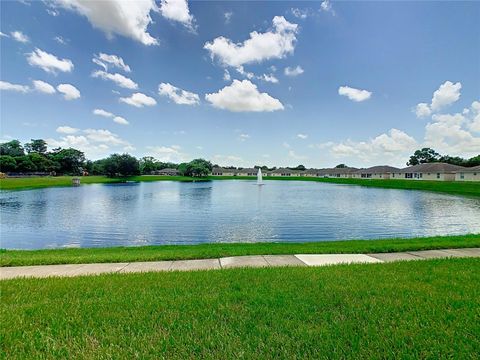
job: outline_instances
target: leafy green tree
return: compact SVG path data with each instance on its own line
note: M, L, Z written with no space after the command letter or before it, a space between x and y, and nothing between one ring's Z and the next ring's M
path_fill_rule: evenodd
M43 172L47 172L54 171L58 170L59 166L60 165L56 162L38 153L34 152L27 155L31 162L35 165L36 171Z
M29 154L32 153L45 154L47 151L47 143L42 139L31 139L31 142L25 144L25 149Z
M154 171L159 169L158 168L160 164L154 157L148 156L144 156L146 157L142 157L139 161L141 174L150 174Z
M306 170L306 167L303 165L298 165L298 166L294 168L290 168L293 170L297 170L302 171Z
M16 158L17 168L16 170L21 173L33 172L37 171L37 168L29 156L22 156Z
M343 164L339 164L334 167L336 168L347 168L348 166L342 163Z
M195 177L204 177L211 173L212 169L212 165L209 161L202 159L195 159L193 160L187 164L186 169L185 175Z
M14 157L24 156L25 154L24 150L21 144L18 140L12 140L12 141L0 144L0 155L8 155Z
M478 155L476 156L471 158L467 160L466 159L465 166L470 167L479 166L480 164L480 155Z
M80 175L85 163L85 158L84 153L76 149L71 148L65 149L57 148L52 151L49 155L50 160L57 162L59 165L58 171L62 173L77 175Z
M188 176L187 173L187 168L188 164L186 163L180 163L177 167L177 169L180 175L184 176Z
M430 148L423 148L420 150L416 150L407 163L407 166L418 165L418 164L427 163L437 162L439 161L441 156L434 150Z
M12 172L16 170L17 164L15 158L11 156L7 155L1 155L0 158L0 171L3 172Z
M114 154L105 159L104 165L105 173L108 177L124 176L129 176L136 175L140 174L140 168L139 161L134 157L128 154Z

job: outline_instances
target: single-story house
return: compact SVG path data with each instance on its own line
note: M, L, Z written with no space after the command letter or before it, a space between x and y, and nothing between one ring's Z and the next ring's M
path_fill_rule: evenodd
M278 177L301 176L302 174L302 172L297 170L293 170L285 168L279 168L279 169L268 171L268 176L280 176Z
M480 181L480 165L475 167L465 168L460 170L456 172L455 177L455 181Z
M390 179L394 173L400 171L399 168L383 165L385 166L375 166L368 168L355 171L352 175L353 178L377 179Z
M258 171L258 169L252 168L245 168L243 169L239 169L236 171L236 175L239 176L256 176Z
M338 168L322 169L319 171L320 177L335 178L352 178L354 173L359 169L355 168L352 168L346 167L344 168Z
M450 164L446 163L426 163L412 166L402 169L394 174L391 178L398 179L430 180L445 181L455 181L456 173L467 169L464 167Z
M164 168L166 169L157 170L152 172L152 175L158 175L171 176L175 176L179 175L179 173L177 169L171 168Z
M233 169L224 168L218 167L214 167L212 170L212 175L215 176L236 176L238 171L239 170Z

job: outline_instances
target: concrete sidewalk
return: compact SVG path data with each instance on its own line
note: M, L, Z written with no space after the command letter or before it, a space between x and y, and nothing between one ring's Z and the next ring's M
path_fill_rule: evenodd
M69 277L87 275L94 275L108 273L134 273L147 272L170 271L212 270L217 269L245 267L268 267L291 266L321 266L350 263L379 263L397 261L424 260L429 259L455 257L480 257L480 248L466 248L462 249L452 249L370 254L317 254L241 256L210 259L167 261L119 263L73 264L11 267L0 267L0 280L26 277L41 278L55 276Z

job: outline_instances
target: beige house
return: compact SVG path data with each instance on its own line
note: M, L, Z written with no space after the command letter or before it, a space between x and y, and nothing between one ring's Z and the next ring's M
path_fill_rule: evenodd
M401 179L424 180L449 181L455 181L456 173L466 169L465 167L444 163L426 163L424 164L420 164L402 169L398 172L394 173L393 179Z
M352 178L354 173L359 169L355 168L350 168L346 167L348 168L336 168L322 169L319 171L320 177L333 178Z
M152 175L157 175L170 176L174 176L179 175L179 173L177 169L171 168L167 168L160 170L152 171Z
M252 168L245 168L241 169L237 169L236 172L236 176L256 176L258 171L258 169Z
M376 166L365 169L361 169L353 173L353 178L374 179L389 179L393 177L392 175L401 170L394 167L383 165L385 166Z
M235 169L229 169L218 167L214 167L212 170L212 175L215 176L236 176L237 170Z
M462 169L456 172L455 177L455 181L480 181L480 166L474 166L476 167L466 168Z
M278 169L266 172L265 174L266 174L269 176L290 177L291 176L302 176L303 174L303 172L301 171L288 169L286 168L280 168Z

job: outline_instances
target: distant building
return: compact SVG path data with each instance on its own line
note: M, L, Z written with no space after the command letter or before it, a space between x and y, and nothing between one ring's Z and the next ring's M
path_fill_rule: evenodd
M467 168L460 166L454 165L446 163L426 163L412 166L402 169L394 174L391 178L400 179L425 180L450 181L454 181L456 177L457 172L463 171Z
M352 168L347 167L343 168L335 168L323 169L319 172L322 176L320 177L333 178L352 178L354 173L359 169L355 168Z
M474 166L476 167L466 168L462 169L456 172L455 177L455 181L480 181L480 166Z
M171 168L165 168L165 169L153 171L152 174L153 175L174 176L180 175L177 169Z
M212 170L212 175L215 176L236 176L237 174L237 170L235 169L229 169L218 167L214 167Z
M236 172L238 173L235 175L240 176L256 176L258 171L258 169L252 168L246 168L242 169L238 169Z
M392 175L401 170L399 168L383 165L385 166L375 166L365 169L361 169L354 172L352 177L356 178L373 179L389 179L393 177Z

